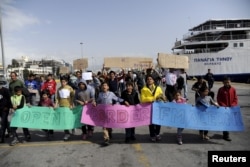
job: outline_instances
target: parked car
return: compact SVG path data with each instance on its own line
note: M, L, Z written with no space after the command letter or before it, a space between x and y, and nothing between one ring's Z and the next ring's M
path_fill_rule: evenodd
M4 78L0 78L0 85L1 85L6 88L9 88L9 82Z

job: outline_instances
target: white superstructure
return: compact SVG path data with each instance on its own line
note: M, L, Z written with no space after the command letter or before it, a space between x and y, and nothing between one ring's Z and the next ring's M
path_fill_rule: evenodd
M230 76L232 80L239 81L247 81L250 77L250 19L238 19L216 20L212 19L190 29L188 33L184 35L182 41L176 41L174 46L172 49L175 54L186 54L189 58L189 68L186 72L191 76L201 76L206 74L208 69L211 69L212 73L214 74L216 79L219 80L225 75Z

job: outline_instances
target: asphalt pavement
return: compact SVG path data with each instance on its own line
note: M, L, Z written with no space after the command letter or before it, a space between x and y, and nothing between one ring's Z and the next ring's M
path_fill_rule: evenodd
M9 146L10 139L6 137L6 143L0 145L0 167L197 167L206 167L208 159L208 151L237 151L250 150L250 84L231 83L236 89L239 99L239 103L245 127L245 131L241 132L230 132L231 142L226 141L222 139L222 132L209 131L210 141L201 140L197 130L191 130L185 129L183 132L183 145L178 145L176 141L176 128L166 127L161 128L162 141L153 143L149 140L149 130L147 126L136 128L136 141L126 144L124 141L124 129L113 129L113 138L109 146L103 147L101 144L103 140L101 127L95 127L93 138L83 141L81 138L81 129L76 129L75 135L71 135L70 141L64 142L62 139L64 135L63 131L56 131L51 141L48 141L44 132L40 130L30 130L32 139L30 142L19 143L17 146ZM189 89L194 82L189 80L188 93L189 103L194 104L194 92ZM222 86L222 83L216 82L213 89L216 95L218 88ZM23 137L19 128L20 137Z

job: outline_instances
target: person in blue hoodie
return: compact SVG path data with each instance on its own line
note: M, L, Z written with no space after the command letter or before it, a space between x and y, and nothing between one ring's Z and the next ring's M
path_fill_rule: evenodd
M38 105L39 99L36 97L40 95L39 94L38 87L39 87L37 82L34 79L35 75L33 74L29 74L28 78L29 79L25 81L25 86L29 91L30 95L29 93L29 98L28 102L29 101L31 105L36 105L34 106Z
M80 80L77 86L78 87L75 93L75 101L76 105L80 105L84 106L88 104L93 102L95 98L95 92L93 88L87 85L87 84L83 78L82 80ZM94 126L88 125L83 125L82 128L82 139L85 140L88 138L86 137L92 137L94 129ZM88 134L87 132L88 130Z

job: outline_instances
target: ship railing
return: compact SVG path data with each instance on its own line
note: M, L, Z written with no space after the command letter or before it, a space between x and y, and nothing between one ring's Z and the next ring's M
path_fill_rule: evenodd
M205 36L201 37L195 37L187 39L183 39L183 40L191 42L204 41L213 41L228 40L233 40L246 39L250 39L250 35L245 34L229 35L223 35L219 34L221 35L215 35L204 37Z
M218 24L202 25L192 30L195 31L203 31L208 30L223 29L239 28L249 28L250 26L250 22L240 22L236 23L228 23Z
M183 50L183 54L191 54L206 53L214 53L222 50L226 48L227 47L215 47L211 48L203 48L193 49L187 50L187 48L184 52Z

